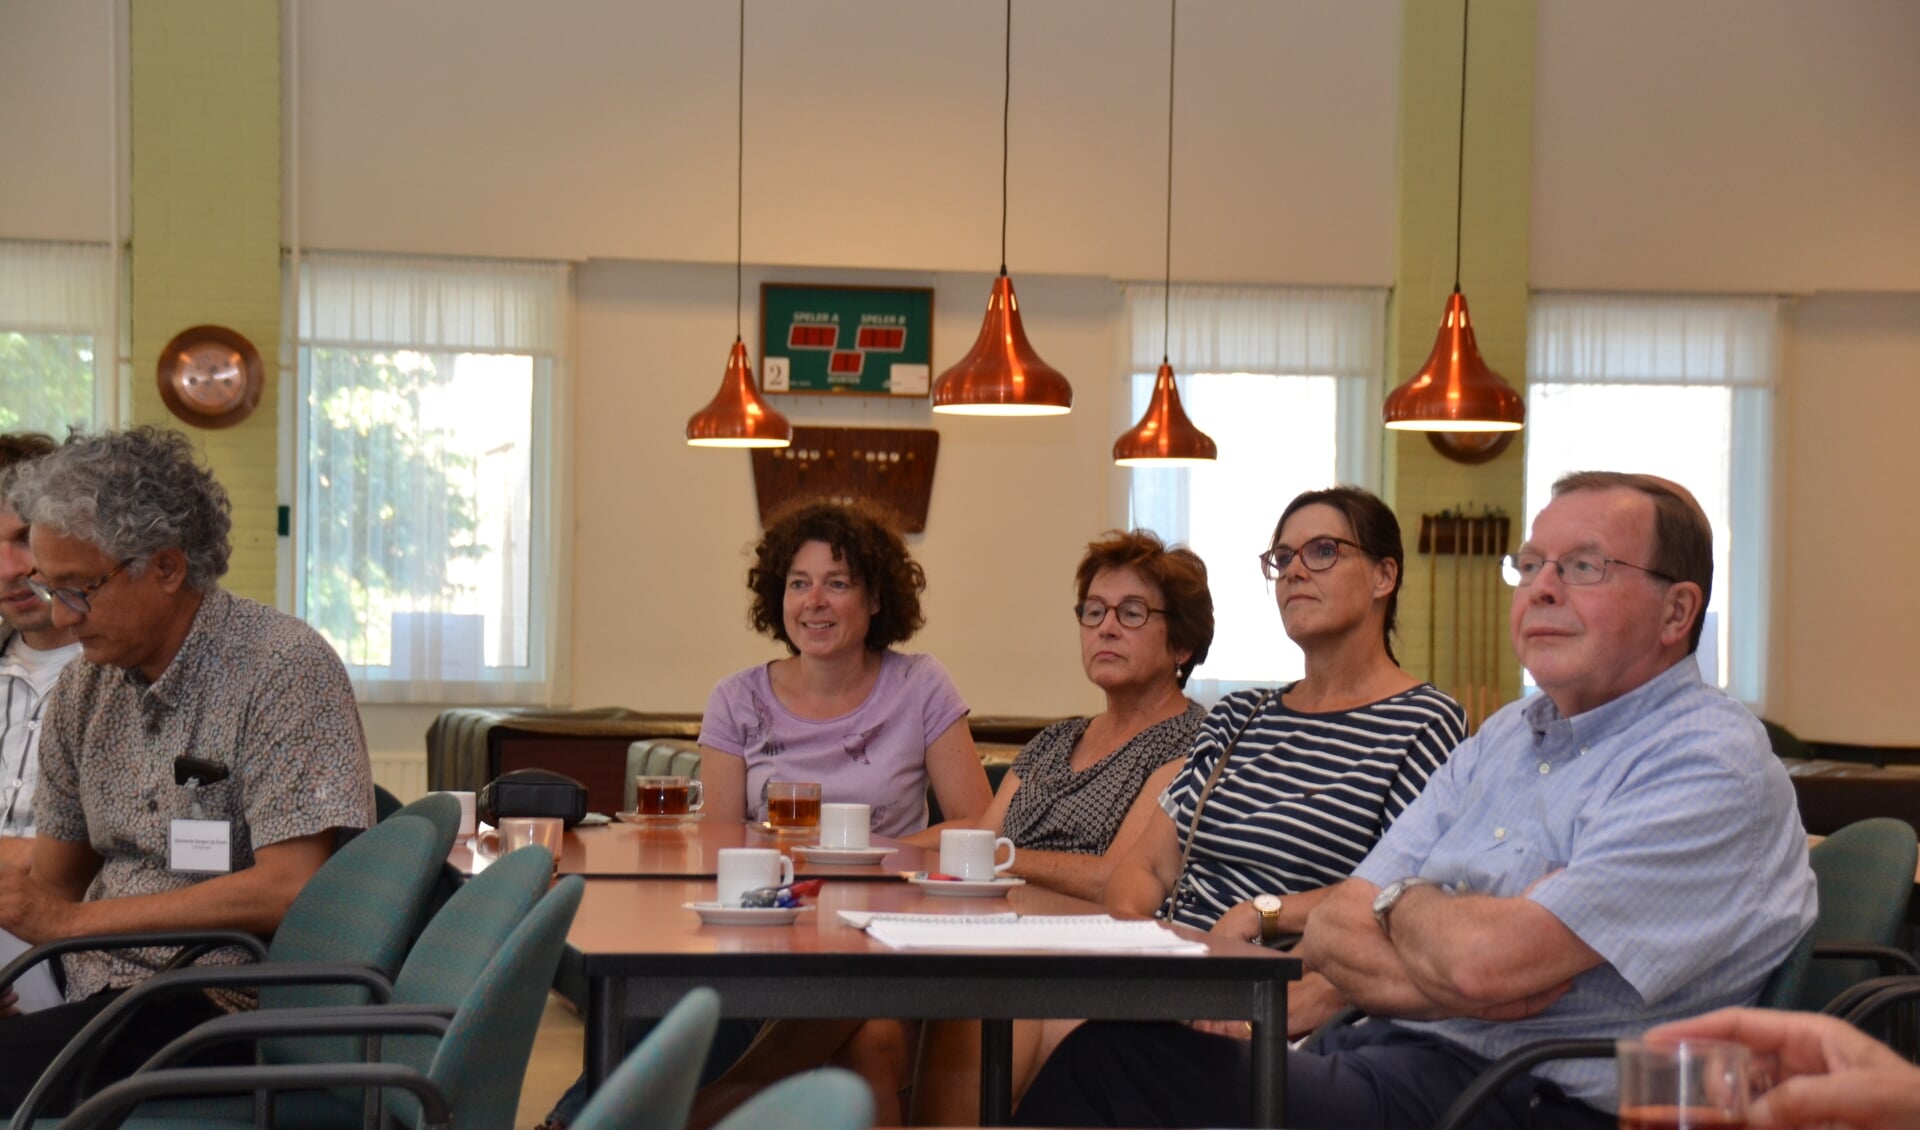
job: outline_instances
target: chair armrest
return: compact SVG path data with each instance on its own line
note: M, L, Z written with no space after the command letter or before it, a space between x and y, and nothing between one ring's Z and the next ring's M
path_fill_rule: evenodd
M377 1001L385 1001L391 994L391 984L376 970L344 963L278 963L269 965L201 966L159 973L129 988L79 1030L39 1077L15 1113L10 1126L15 1130L29 1128L49 1099L83 1062L89 1062L110 1044L137 1009L150 1000L166 994L207 989L246 989L269 985L359 984Z
M1877 977L1858 982L1839 993L1820 1010L1823 1014L1836 1017L1854 1023L1856 1016L1866 1016L1865 1005L1884 991L1920 988L1920 978L1910 975L1898 975Z
M1469 1124L1481 1105L1514 1077L1528 1072L1540 1063L1561 1059L1608 1058L1615 1055L1616 1045L1612 1039L1570 1039L1537 1042L1517 1049L1493 1062L1457 1097L1437 1123L1438 1130L1456 1130Z
M293 1066L197 1068L139 1074L111 1085L77 1106L61 1125L72 1130L113 1130L133 1107L156 1098L201 1094L266 1093L290 1090L314 1090L347 1087L399 1087L413 1093L422 1106L421 1130L451 1130L451 1113L446 1099L430 1080L412 1068L393 1064L330 1064Z
M1849 1006L1842 1016L1849 1024L1863 1029L1889 1007L1920 998L1920 978L1907 976L1881 978L1862 983L1855 988L1866 987L1870 989Z
M163 931L134 934L94 935L62 939L33 946L0 969L0 990L8 987L21 975L39 962L71 952L108 951L153 946L231 945L248 950L255 961L265 960L266 943L254 935L238 930L199 930L195 931Z
M144 1072L169 1069L184 1058L212 1046L270 1038L345 1035L414 1034L444 1036L455 1012L451 1007L422 1005L372 1005L334 1008L277 1009L265 1012L234 1013L207 1021L176 1038L149 1058L137 1071Z
M1815 945L1813 959L1864 959L1876 961L1882 973L1886 975L1905 974L1920 975L1920 963L1912 954L1892 946L1867 943L1829 942Z

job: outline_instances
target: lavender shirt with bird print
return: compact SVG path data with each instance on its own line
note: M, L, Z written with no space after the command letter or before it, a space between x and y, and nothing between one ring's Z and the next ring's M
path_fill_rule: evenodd
M859 707L837 718L821 720L802 718L789 711L774 694L767 665L757 665L722 679L709 697L699 739L700 745L741 757L747 768L745 820L764 820L763 790L770 780L820 782L823 802L871 804L873 834L898 838L926 828L927 747L969 711L943 666L931 656L885 651L874 687Z

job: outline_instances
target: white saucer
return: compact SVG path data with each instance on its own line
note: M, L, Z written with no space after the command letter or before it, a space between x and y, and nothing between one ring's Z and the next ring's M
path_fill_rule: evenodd
M818 845L795 845L792 849L794 853L811 863L830 865L876 865L894 849L876 847L862 848L831 848Z
M697 811L681 814L647 814L631 811L621 811L614 813L615 818L624 823L642 826L663 827L677 826L699 821L704 815L704 811Z
M792 907L752 907L725 906L715 902L692 902L683 904L683 908L695 911L705 925L730 926L790 925L803 912L814 909L811 905Z
M960 897L1003 897L1012 889L1025 884L1025 880L1018 877L1002 877L991 880L938 880L926 878L924 872L907 876L907 881L930 895Z

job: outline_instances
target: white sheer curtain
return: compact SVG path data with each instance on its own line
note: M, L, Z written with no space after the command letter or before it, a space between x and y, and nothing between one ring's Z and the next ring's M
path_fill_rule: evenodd
M551 428L555 386L564 378L570 322L570 268L562 264L311 253L302 259L298 306L301 387L299 601L303 616L329 638L346 662L362 697L371 701L543 703L562 696L555 674L558 561L554 517L559 505Z
M1526 498L1528 525L1550 497L1552 480L1569 471L1593 469L1651 472L1680 482L1696 495L1714 527L1715 581L1698 659L1706 677L1751 705L1763 703L1768 631L1768 577L1772 403L1781 365L1781 302L1771 297L1542 293L1530 302Z
M115 385L112 288L115 284L115 260L109 244L0 240L0 431L35 430L63 438L69 428L88 429L105 420Z
M1378 290L1179 286L1128 284L1125 289L1130 342L1128 370L1135 418L1145 406L1163 349L1174 366L1187 412L1219 444L1220 458L1214 466L1186 469L1130 469L1130 523L1192 547L1208 564L1217 632L1208 658L1189 682L1188 695L1206 703L1237 687L1270 684L1301 675L1302 656L1282 632L1270 590L1259 572L1256 557L1268 547L1274 523L1286 501L1298 492L1344 482L1373 487L1377 481L1379 388L1384 362L1386 292ZM1163 339L1162 297L1167 298L1171 320Z

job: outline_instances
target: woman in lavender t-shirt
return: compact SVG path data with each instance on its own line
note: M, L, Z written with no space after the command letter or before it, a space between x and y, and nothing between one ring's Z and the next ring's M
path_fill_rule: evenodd
M923 625L918 598L926 580L896 531L865 507L819 502L792 511L765 532L749 572L752 626L786 646L791 655L723 678L710 695L699 738L707 808L725 818L763 820L765 784L773 780L818 781L825 801L870 804L874 833L899 839L926 832L929 783L946 818L966 827L985 811L992 795L966 723L967 708L943 667L933 657L892 651Z

